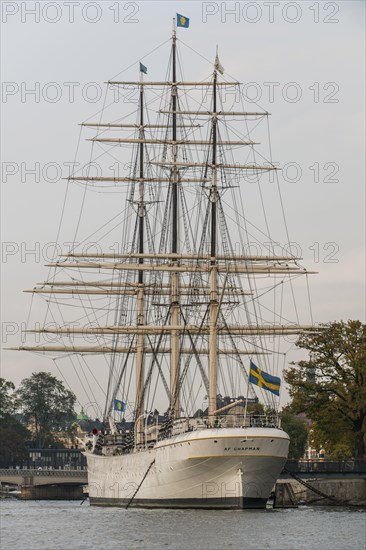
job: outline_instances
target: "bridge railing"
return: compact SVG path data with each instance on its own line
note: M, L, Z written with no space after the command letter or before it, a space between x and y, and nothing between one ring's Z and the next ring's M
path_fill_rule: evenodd
M0 478L8 477L6 476L27 477L37 476L44 477L57 477L74 478L87 477L87 472L84 470L49 470L27 469L8 469L2 468L0 471Z
M286 469L294 473L330 473L328 474L337 473L342 473L346 474L353 473L361 474L366 473L366 460L342 460L338 461L320 460L288 460L285 465Z

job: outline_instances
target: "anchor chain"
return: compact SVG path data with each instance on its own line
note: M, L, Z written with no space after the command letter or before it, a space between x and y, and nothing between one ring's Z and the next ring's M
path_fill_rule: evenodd
M150 464L141 481L139 485L129 501L126 506L126 508L127 510L135 497L141 486L148 474L151 468L155 462L155 458Z
M333 501L338 505L352 505L346 500L340 500L317 489L313 487L298 476L289 470L285 467L283 469L284 473L285 472L297 481L308 489L322 497Z

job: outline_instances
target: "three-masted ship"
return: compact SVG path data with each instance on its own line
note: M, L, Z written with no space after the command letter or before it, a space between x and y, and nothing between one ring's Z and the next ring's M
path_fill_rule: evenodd
M261 307L261 296L291 284L294 279L307 273L293 254L247 253L244 246L249 240L248 220L252 212L244 212L245 186L278 169L273 162L262 159L249 135L250 121L261 122L270 114L264 110L225 109L225 90L241 90L238 82L227 79L217 54L210 77L200 81L185 81L179 73L176 31L174 27L167 79L151 82L141 62L137 82L108 81L108 87L136 89L139 99L130 119L83 123L84 128L98 133L91 140L93 145L113 149L115 156L126 147L132 150L132 159L124 172L116 176L71 174L68 180L87 187L100 185L127 186L127 199L121 226L121 249L111 252L85 252L74 249L50 264L54 274L31 292L53 300L87 300L88 308L97 298L99 315L85 326L61 322L28 331L59 340L20 348L53 354L106 357L110 365L103 430L97 431L84 443L88 466L88 491L91 505L165 507L264 508L288 455L289 437L280 427L275 392L267 392L268 377L258 368L254 389L248 368L254 361L273 376L276 366L271 354L278 338L312 330L312 326L289 321L281 312L271 317ZM148 92L162 99L158 108L150 108ZM259 405L256 391L265 393L266 406ZM190 106L190 90L201 92ZM208 98L209 105L204 108L198 98Z

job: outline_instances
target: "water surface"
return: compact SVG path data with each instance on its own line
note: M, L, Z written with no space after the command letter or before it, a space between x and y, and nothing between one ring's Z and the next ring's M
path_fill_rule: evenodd
M284 550L311 549L332 550L362 550L366 548L366 510L358 508L320 507L302 507L297 509L275 510L214 511L206 510L148 510L90 507L87 501L81 507L77 501L21 501L8 499L1 502L1 550L24 548L30 550L69 550L99 548L103 550L119 549L163 549L252 550L273 549Z

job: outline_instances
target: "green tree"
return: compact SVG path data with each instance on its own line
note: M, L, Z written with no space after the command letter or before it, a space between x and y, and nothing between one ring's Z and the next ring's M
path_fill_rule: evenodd
M289 455L287 456L291 459L299 459L303 457L306 447L308 439L308 431L304 420L300 418L295 414L292 413L289 407L286 407L283 411L281 417L281 425L283 429L290 437Z
M15 407L15 402L13 393L15 388L14 384L10 381L5 380L4 378L0 378L0 419L4 418L6 415L13 414Z
M284 375L289 387L290 395L293 399L291 407L295 413L304 412L312 421L312 439L318 447L323 446L328 454L339 457L342 453L345 459L349 455L359 458L365 457L366 411L366 326L359 321L351 320L347 322L336 322L322 325L319 331L301 335L296 345L309 351L309 359L300 361Z
M13 416L16 409L15 388L14 384L10 381L0 378L0 439L1 443L0 450L0 462L3 463L15 462L26 458L28 454L26 442L30 440L31 436L30 432Z
M9 417L0 421L0 439L1 443L0 448L0 462L4 464L5 463L20 461L28 457L28 449L26 444L31 438L30 432L18 421L9 415Z
M43 449L45 445L55 441L55 434L62 431L70 433L75 416L74 406L76 401L75 395L64 387L63 383L49 373L43 372L33 373L31 377L23 380L17 393L17 397L25 419L33 433L38 447Z

